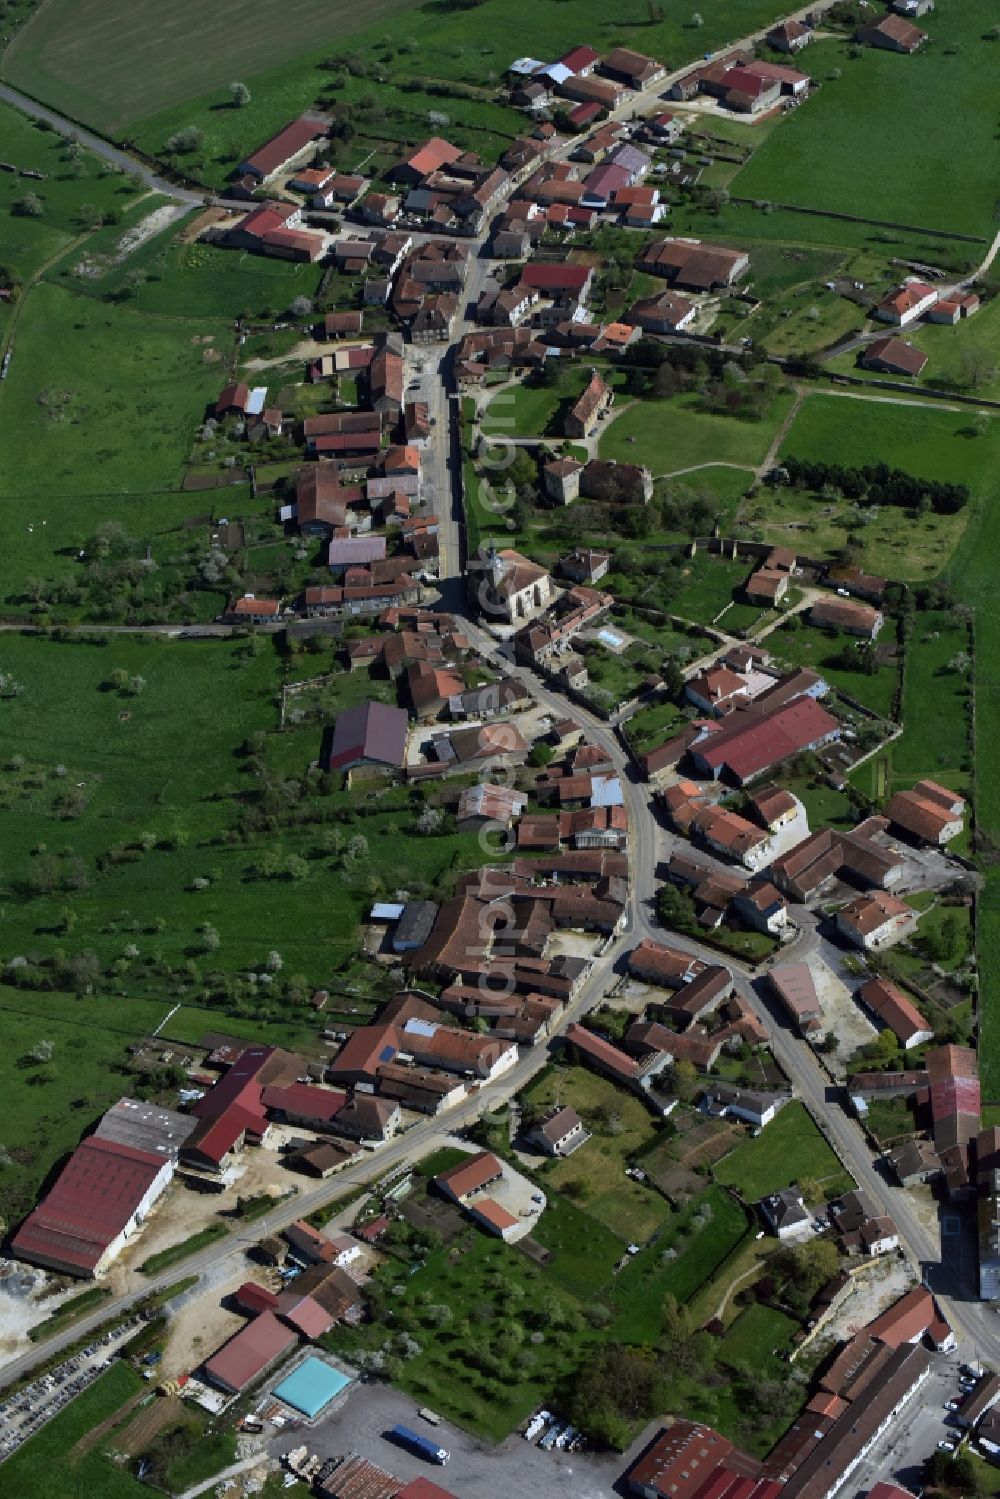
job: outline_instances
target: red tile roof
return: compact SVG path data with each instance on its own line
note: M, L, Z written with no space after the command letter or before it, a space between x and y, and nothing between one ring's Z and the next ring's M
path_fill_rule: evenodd
M164 1157L99 1138L87 1138L77 1147L42 1202L32 1211L12 1241L15 1255L29 1260L66 1265L71 1270L92 1271L111 1244L125 1228L168 1161Z
M278 170L284 163L304 149L309 143L327 135L327 125L321 121L303 116L286 126L244 161L240 166L253 170L262 177L268 177Z
M502 1177L503 1172L502 1164L497 1157L490 1152L483 1151L467 1158L435 1177L435 1182L440 1186L444 1186L456 1197L465 1197Z
M249 1323L204 1364L204 1372L209 1379L225 1388L239 1392L258 1376L273 1362L297 1342L297 1333L283 1323L270 1311L266 1311Z

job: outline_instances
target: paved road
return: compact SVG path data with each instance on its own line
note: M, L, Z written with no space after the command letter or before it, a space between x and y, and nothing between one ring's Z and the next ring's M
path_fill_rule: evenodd
M46 123L59 133L67 137L75 137L85 148L122 171L141 178L148 188L192 207L203 202L205 194L181 188L163 178L152 169L125 151L86 130L47 107L36 102L5 83L0 83L0 100L16 108L29 117Z

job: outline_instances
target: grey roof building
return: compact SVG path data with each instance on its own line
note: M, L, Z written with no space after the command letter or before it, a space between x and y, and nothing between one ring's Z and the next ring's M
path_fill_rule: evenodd
M407 902L395 930L392 942L393 950L398 953L417 950L425 944L429 937L439 910L438 904L427 899Z
M122 1098L107 1111L95 1130L95 1137L141 1151L175 1159L181 1146L199 1123L197 1118L148 1102Z

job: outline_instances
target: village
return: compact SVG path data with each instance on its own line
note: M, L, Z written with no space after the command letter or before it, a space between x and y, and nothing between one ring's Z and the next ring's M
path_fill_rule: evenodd
M868 280L838 275L825 288L848 322L821 356L758 339L775 309L758 248L682 228L692 204L723 210L731 122L765 132L815 107L830 76L809 73L810 51L831 37L910 62L940 40L922 29L934 0L846 7L817 4L680 69L626 45L510 59L498 87L525 126L496 159L448 140L448 123L363 171L320 110L295 117L229 169L224 193L190 205L189 248L317 267L322 292L270 322L234 319L235 353L191 438L188 478L213 497L185 540L220 611L170 619L170 639L234 645L233 671L266 649L281 660L275 731L310 743L303 767L246 728L240 833L293 826L280 800L293 772L328 802L328 840L347 875L368 853L361 809L399 808L398 871L370 882L357 925L334 933L351 955L306 986L293 1040L236 1002L195 1043L170 1028L187 995L128 1048L116 1102L87 1119L8 1237L1 1279L18 1286L19 1311L3 1322L0 1461L15 1464L104 1379L128 1379L105 1434L117 1475L176 1492L305 1492L327 1499L472 1499L480 1494L625 1493L663 1499L912 1499L926 1490L993 1493L1000 1443L1000 1125L981 1071L976 911L984 886L970 755L893 770L893 753L918 721L911 684L941 681L964 744L976 740L965 687L976 629L946 588L871 566L857 537L888 515L899 529L950 525L973 501L962 474L920 479L899 463L812 455L790 443L818 370L859 402L909 399L946 338L987 314L994 291L982 273L880 251ZM748 462L673 452L664 407L700 415L774 429ZM825 513L852 501L848 543L824 547L794 506ZM455 855L423 879L411 845L454 838ZM110 676L125 724L143 689ZM207 920L188 966L220 945ZM697 492L702 468L728 468L716 491ZM317 934L335 926L319 896L310 913ZM186 894L222 883L216 871L187 879Z

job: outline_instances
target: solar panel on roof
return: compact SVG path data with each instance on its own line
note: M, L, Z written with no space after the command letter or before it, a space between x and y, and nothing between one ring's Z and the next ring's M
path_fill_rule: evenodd
M396 1048L392 1044L388 1044L381 1049L379 1056L380 1062L388 1062L392 1060L395 1055Z

